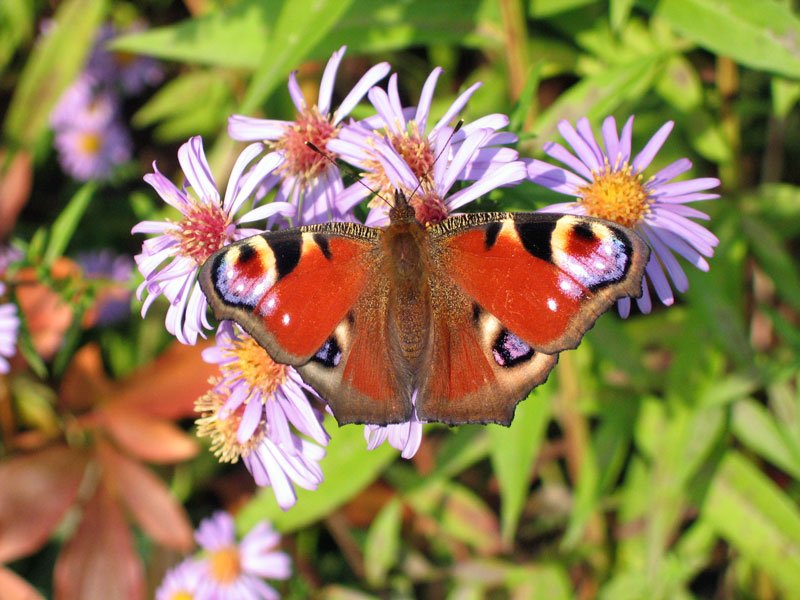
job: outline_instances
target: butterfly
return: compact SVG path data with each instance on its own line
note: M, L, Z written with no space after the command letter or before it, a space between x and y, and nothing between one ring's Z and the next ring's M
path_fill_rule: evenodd
M373 228L354 223L332 222L264 233L233 243L210 257L200 271L199 282L217 318L235 320L279 363L292 365L329 405L340 425L348 423L388 424L411 420L413 408L421 421L448 423L511 423L517 403L546 379L563 350L574 348L601 313L623 296L639 297L649 248L635 233L619 225L592 217L543 213L474 213L448 217L434 226L420 224L404 195L397 191L386 228Z

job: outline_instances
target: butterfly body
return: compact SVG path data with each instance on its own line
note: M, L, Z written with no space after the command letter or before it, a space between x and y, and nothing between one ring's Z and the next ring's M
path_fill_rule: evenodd
M454 424L473 422L510 424L516 404L546 379L561 351L575 347L596 318L621 296L638 295L649 249L634 233L620 226L587 217L530 213L479 213L455 216L431 226L420 225L404 197L397 193L388 226L380 229L349 223L330 223L261 234L232 244L211 257L201 269L200 283L218 319L233 319L249 332L277 362L293 365L328 403L340 424L355 422L381 424L408 421L415 409L419 419Z

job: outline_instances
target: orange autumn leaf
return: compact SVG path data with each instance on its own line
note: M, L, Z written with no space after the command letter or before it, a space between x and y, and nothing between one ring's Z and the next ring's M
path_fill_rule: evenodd
M161 479L139 463L121 454L108 444L100 444L98 454L104 469L104 476L139 525L153 540L162 545L184 553L190 551L193 545L193 533L191 524L185 510L171 494Z
M9 561L31 553L43 545L76 498L86 465L86 455L65 446L55 446L32 453L12 458L0 463L0 488L3 492L3 500L0 504L0 561Z
M93 598L116 598L128 600L141 600L145 598L145 590L143 566L135 549L131 532L126 522L121 508L111 492L101 483L85 507L79 526L60 554L55 566L54 583L56 600L83 600Z
M69 367L62 380L59 395L59 402L62 407L74 412L81 412L98 403L101 399L111 397L112 385L104 371L100 349L97 344L87 344L78 350L73 357Z
M33 179L32 158L30 153L26 151L17 151L7 163L6 151L1 151L0 156L0 164L4 165L0 173L0 238L5 239L14 228L18 215L29 199Z
M15 573L5 568L0 567L0 588L3 592L3 597L12 600L44 600L44 597L33 587Z

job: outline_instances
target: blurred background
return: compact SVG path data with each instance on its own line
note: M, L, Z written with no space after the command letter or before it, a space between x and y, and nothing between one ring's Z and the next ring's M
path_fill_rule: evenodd
M280 549L292 558L290 577L269 583L286 598L734 599L800 598L800 260L800 16L790 0L392 0L234 1L4 0L0 5L0 264L4 293L0 316L18 317L0 351L9 360L0 388L0 598L151 598L168 570L196 550L191 530L217 509L232 512L240 537L266 519L282 534ZM221 190L243 145L227 137L227 118L233 114L292 120L295 113L285 83L293 69L307 98L315 98L325 62L342 44L348 47L334 87L334 107L369 67L386 60L398 74L403 104L414 105L432 68L443 67L431 112L439 117L471 83L484 82L463 112L467 121L492 112L508 114L521 157L544 158L543 143L558 140L557 122L588 117L596 132L608 114L621 123L635 113L634 152L668 119L676 125L655 166L690 157L693 177L719 177L721 199L696 205L712 217L705 224L721 241L706 273L685 265L690 287L670 306L622 319L613 310L601 318L576 350L564 353L549 380L519 406L513 426L428 426L415 458L405 461L388 444L368 452L362 427L325 424L332 437L321 465L325 480L316 491L299 490L297 506L282 512L269 488L257 488L242 464L221 464L194 433L194 401L206 392L217 368L200 357L206 343L183 347L164 329L165 301L156 302L143 320L133 292L142 279L132 262L144 239L129 232L137 222L175 217L142 178L156 161L160 171L180 185L177 148L190 137L202 134L212 170ZM467 210L534 210L565 198L530 182L489 195ZM366 102L351 113L357 119L374 113Z

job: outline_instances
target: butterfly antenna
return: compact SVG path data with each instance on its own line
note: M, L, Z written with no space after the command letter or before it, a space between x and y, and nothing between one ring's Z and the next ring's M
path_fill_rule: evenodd
M461 129L464 124L464 120L460 118L454 127L443 147L435 157L432 163L431 168L437 163L439 159L447 148L454 135ZM423 180L429 177L430 171L423 174L423 177L420 177L417 185L412 191L407 200L409 202L421 188Z
M355 168L346 164L339 164L332 158L311 141L304 141L305 145L313 151L317 153L322 157L333 165L338 168L344 168L352 172L360 175ZM381 194L366 183L365 183L363 178L359 177L357 181L374 195L384 201L390 208L394 207L392 203L382 196Z

